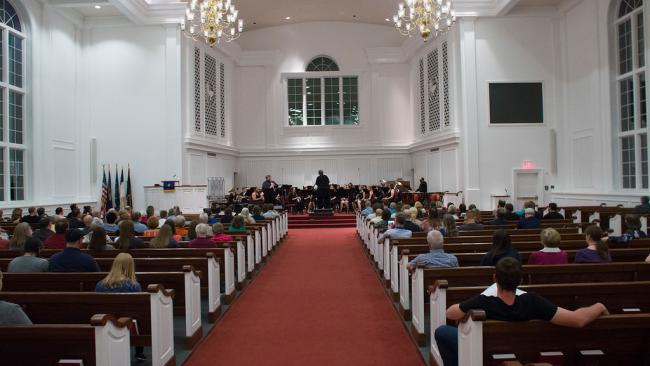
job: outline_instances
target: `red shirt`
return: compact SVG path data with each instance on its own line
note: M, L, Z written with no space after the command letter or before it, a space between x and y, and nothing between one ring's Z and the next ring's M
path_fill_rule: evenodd
M544 265L567 264L568 262L568 258L567 253L563 251L557 252L548 252L538 251L533 253L529 256L528 263L530 265Z
M218 234L217 234L212 237L211 240L215 242L220 242L233 241L233 238L229 235L222 233Z
M216 247L216 243L209 238L198 238L189 242L188 245L189 248L212 248Z
M66 245L65 234L60 234L56 233L52 235L43 243L45 249L58 249L60 250L65 249Z

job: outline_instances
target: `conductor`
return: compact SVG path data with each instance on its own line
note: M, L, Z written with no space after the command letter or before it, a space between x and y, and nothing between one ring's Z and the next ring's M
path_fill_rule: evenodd
M324 174L322 170L319 170L318 173L319 174L315 181L317 200L317 208L321 209L330 207L330 191L329 187L330 183L329 178Z
M418 186L417 192L426 193L428 192L427 185L427 183L423 177L421 177L419 187Z
M262 184L262 190L264 194L265 203L275 203L276 191L277 187L278 189L278 184L274 181L272 179L271 175L266 175L265 180Z

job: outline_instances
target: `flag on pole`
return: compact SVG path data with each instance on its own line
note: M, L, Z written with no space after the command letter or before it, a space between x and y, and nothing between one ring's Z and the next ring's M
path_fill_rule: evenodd
M119 183L120 189L120 201L122 208L126 208L126 206L129 206L126 200L126 191L125 186L124 171L122 166L120 176L120 185Z
M101 203L101 209L102 213L105 213L107 209L108 191L108 186L106 174L105 170L105 166L103 166L103 178L102 182Z
M132 190L131 183L130 168L130 164L128 167L128 172L126 184L126 201L129 206L133 207L133 203Z
M109 164L109 169L107 183L107 198L106 211L107 211L113 208L113 199L111 185L111 169Z
M118 168L116 163L115 187L114 197L114 206L118 211L122 208L120 204L120 190L118 172Z

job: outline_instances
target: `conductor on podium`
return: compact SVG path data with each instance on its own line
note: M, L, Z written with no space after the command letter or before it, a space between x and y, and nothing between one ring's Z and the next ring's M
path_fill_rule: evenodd
M423 177L421 177L419 186L417 190L417 192L423 193L427 193L428 192L427 183Z
M278 188L278 184L274 181L272 179L271 175L266 175L265 180L262 184L262 190L264 194L265 203L275 203L276 193L276 189Z
M330 183L329 178L324 174L322 170L319 170L318 173L319 174L315 181L317 200L317 207L320 209L326 208L330 208L330 191L329 187Z

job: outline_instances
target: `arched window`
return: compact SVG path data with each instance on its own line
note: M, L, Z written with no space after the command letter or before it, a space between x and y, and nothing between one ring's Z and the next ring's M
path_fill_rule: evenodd
M307 65L306 70L307 72L320 71L339 71L339 67L334 60L326 56L319 56L315 58Z
M25 199L25 163L27 152L25 109L26 105L25 66L25 33L17 12L8 0L0 0L0 201L20 201Z
M615 71L617 108L615 141L617 160L619 165L618 174L621 178L619 185L625 189L649 189L648 172L647 104L645 61L645 49L643 0L620 0L615 12L614 23L616 48L615 52L616 67Z

